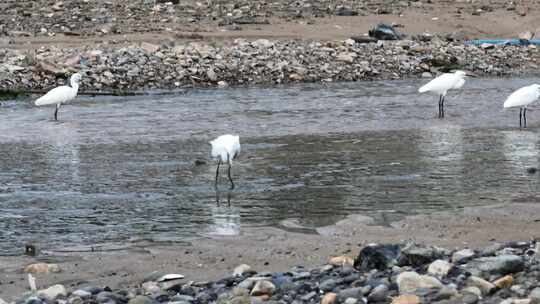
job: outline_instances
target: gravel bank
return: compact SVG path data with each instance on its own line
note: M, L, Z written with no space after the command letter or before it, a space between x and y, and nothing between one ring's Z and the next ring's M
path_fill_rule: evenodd
M81 71L85 74L82 85L82 91L126 91L156 89L170 89L184 87L264 84L278 84L296 82L321 82L396 79L407 77L431 77L438 73L454 69L466 69L480 76L499 76L535 73L538 69L540 54L537 47L497 46L491 45L475 46L428 37L419 37L418 40L384 41L373 43L361 43L354 40L320 42L316 41L296 40L274 41L263 39L252 40L240 39L220 45L210 43L194 42L177 44L173 41L161 44L143 43L126 47L116 47L110 44L91 47L61 49L52 47L29 50L0 49L0 90L45 90L63 83L72 72Z
M70 303L146 304L169 303L181 304L218 303L321 303L325 304L340 303L398 303L402 304L427 303L521 303L540 303L540 242L510 242L505 244L494 243L486 247L474 250L468 248L452 250L434 246L419 245L411 243L403 244L368 245L362 249L356 258L349 256L336 256L329 258L327 264L312 269L296 266L284 272L259 272L246 264L238 265L229 276L213 281L196 282L188 280L182 274L151 272L135 287L112 289L106 286L67 287L61 283L29 293L15 303L35 304L48 303ZM27 266L25 272L32 273L57 272L59 267L53 264L40 263Z

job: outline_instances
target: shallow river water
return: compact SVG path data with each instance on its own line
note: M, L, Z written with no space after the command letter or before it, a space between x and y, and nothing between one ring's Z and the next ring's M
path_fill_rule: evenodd
M317 84L267 88L262 87L193 90L172 94L127 97L81 96L74 102L61 108L58 122L52 121L53 108L37 108L28 100L6 101L0 108L0 254L19 254L28 241L46 249L147 240L177 242L208 234L235 235L248 226L282 226L285 222L314 227L331 224L349 214L371 215L384 224L410 214L441 210L453 210L465 206L535 200L539 189L538 177L527 173L528 167L538 167L540 114L533 105L528 112L528 130L518 130L518 110L503 110L502 103L507 95L520 86L533 83L536 79L470 79L463 90L449 93L445 105L446 119L436 119L438 97L418 94L416 90L425 80L355 83ZM217 204L213 183L216 165L210 158L208 141L224 133L236 133L241 136L242 152L232 169L237 188L229 193L226 169L222 171L218 194L221 204ZM195 165L196 159L207 163Z

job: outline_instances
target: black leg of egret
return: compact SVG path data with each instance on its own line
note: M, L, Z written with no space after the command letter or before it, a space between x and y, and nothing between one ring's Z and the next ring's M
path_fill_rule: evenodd
M445 98L443 94L442 99L441 106L442 118L444 118L444 100Z
M522 126L522 108L520 108L519 117L519 125L521 129Z
M229 161L228 172L228 177L231 183L231 188L230 188L231 190L234 189L235 186L233 180L231 176L231 164Z
M524 124L524 128L528 127L527 126L526 113L527 108L524 108L523 113Z
M60 107L60 104L56 104L56 108L54 114L55 121L59 120L57 118L58 111Z
M438 117L441 118L441 107L442 95L440 95L439 98L439 108Z
M219 173L219 169L221 162L221 158L220 160L219 158L216 172L215 181L215 187L217 190L218 180Z

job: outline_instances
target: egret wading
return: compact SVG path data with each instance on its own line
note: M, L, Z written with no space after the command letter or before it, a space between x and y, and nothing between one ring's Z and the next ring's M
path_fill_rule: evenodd
M35 101L35 105L39 106L46 105L50 105L55 104L56 108L54 114L54 118L57 122L58 111L61 105L75 98L77 94L80 82L82 77L80 73L76 73L71 76L69 85L57 87L51 90L41 97Z
M435 93L439 95L439 112L438 117L443 119L444 115L444 103L445 97L449 89L458 89L462 87L465 83L466 72L462 71L456 71L453 73L446 73L439 76L429 82L420 88L419 88L418 92L422 93L427 92Z
M534 84L532 85L523 87L515 91L508 97L504 103L504 108L520 107L519 118L519 124L522 128L522 115L523 117L523 127L526 128L527 123L526 116L527 106L540 98L540 84Z
M241 150L239 136L227 134L228 135L223 135L209 142L212 145L211 154L213 158L218 158L218 163L216 172L215 183L215 187L217 188L218 179L219 175L219 170L221 163L228 162L228 177L231 183L231 190L235 187L231 174L232 161L238 156Z

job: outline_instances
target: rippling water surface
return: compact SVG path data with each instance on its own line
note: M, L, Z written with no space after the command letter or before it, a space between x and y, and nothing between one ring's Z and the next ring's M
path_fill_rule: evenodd
M383 222L394 220L408 214L460 208L466 206L534 199L539 188L537 175L527 175L526 168L538 166L540 114L532 107L528 113L528 130L518 130L518 110L502 110L503 99L516 88L531 83L535 79L471 79L463 90L449 93L445 106L446 119L436 119L438 97L415 93L424 80L359 83L317 84L271 88L243 88L192 90L180 94L127 97L79 97L76 102L61 108L58 122L52 121L53 108L37 108L28 100L6 101L0 108L0 254L19 254L26 242L37 242L41 248L55 249L71 246L145 240L176 242L207 234L237 235L243 227L280 225L283 220L295 220L308 227L328 225L351 213L370 215ZM209 140L224 133L240 133L243 151L232 170L238 188L229 193L224 169L218 194L221 204L217 205L213 182L216 164L209 159ZM195 160L206 161L204 165L195 165Z

